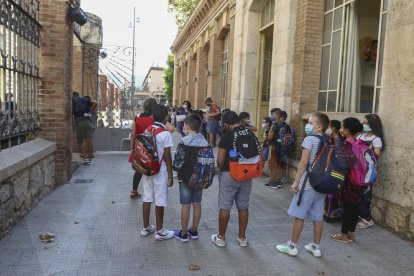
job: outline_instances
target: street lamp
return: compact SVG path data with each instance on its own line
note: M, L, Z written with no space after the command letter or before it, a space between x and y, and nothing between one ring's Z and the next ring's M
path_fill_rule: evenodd
M131 28L131 24L133 29L133 33L132 52L132 64L131 87L132 91L131 96L131 102L132 104L132 99L135 92L135 31L136 23L139 23L140 21L139 17L136 17L136 8L134 5L134 9L133 20L132 24L130 23L129 27Z

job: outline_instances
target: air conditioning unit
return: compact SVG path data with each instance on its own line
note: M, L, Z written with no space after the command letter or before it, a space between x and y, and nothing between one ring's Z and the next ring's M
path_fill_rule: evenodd
M76 7L70 7L68 10L68 16L71 21L74 22L78 23L80 26L84 25L87 21L88 18L86 13L78 6Z

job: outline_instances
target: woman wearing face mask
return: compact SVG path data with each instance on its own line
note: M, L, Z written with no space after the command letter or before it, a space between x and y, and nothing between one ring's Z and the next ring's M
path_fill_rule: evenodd
M380 117L376 114L366 114L362 122L363 124L363 133L356 138L362 140L374 151L375 157L379 160L381 153L385 148L385 144L382 123ZM371 214L372 186L367 186L364 192L363 196L363 200L360 217L361 217L361 221L357 225L357 227L362 229L370 227L374 225Z
M341 123L340 121L336 120L330 120L328 129L327 129L325 133L329 136L331 137L331 141L332 145L335 145L337 149L340 149L343 140L340 135Z
M185 117L193 112L191 108L191 104L189 101L185 100L184 102L183 100L182 106L177 110L176 117L176 122L178 131L184 136L185 135L183 131L184 121Z

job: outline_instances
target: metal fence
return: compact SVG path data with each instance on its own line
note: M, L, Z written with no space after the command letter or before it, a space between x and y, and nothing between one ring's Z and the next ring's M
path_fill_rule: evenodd
M39 21L39 0L0 0L0 138L1 142L0 149L8 148L26 141L28 134L40 128L40 121L38 111L38 91L39 69L40 26Z

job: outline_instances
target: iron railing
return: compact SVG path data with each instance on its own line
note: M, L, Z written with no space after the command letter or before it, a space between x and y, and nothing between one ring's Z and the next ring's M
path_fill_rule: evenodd
M26 141L27 139L27 134L40 128L40 121L38 111L38 91L39 69L40 30L39 17L39 0L0 0L0 141L1 139L0 149L8 148Z

